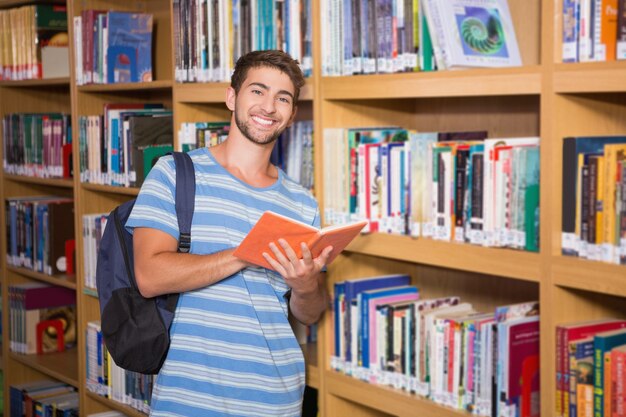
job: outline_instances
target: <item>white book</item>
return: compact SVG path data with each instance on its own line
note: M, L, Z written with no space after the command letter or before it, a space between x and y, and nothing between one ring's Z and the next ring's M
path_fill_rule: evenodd
M532 145L539 145L539 137L525 137L523 138L502 138L486 139L484 142L484 150L483 159L484 163L483 186L483 230L485 237L485 246L494 246L496 241L496 219L495 221L496 205L495 197L496 189L496 169L494 149L496 146L507 145L515 146Z
M507 0L460 0L438 1L425 1L428 5L426 10L432 14L435 31L440 37L437 41L442 52L447 68L480 67L505 67L522 65L520 53Z

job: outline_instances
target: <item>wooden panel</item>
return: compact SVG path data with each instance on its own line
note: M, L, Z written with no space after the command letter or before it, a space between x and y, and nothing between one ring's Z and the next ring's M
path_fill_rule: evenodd
M4 183L4 198L28 196L56 196L72 198L73 194L73 188L68 188L65 182L55 182L55 180L45 180L41 182L35 179L32 181L22 181L22 176L19 181L5 180ZM60 184L62 186L56 186Z
M73 179L42 178L23 176L17 175L5 174L4 178L9 181L20 183L31 184L35 184L44 186L49 187L61 188L72 189L74 185Z
M352 401L355 407L348 408L347 404L343 406L346 411L351 409L358 410L356 414L335 414L336 408L342 406L332 401L327 411L329 416L337 415L382 416L390 415L402 417L406 416L435 417L456 417L467 416L467 413L440 406L429 400L418 397L402 391L366 383L333 371L326 371L324 377L327 381L327 390L330 395ZM374 414L371 409L366 411L363 405L379 412ZM365 414L359 414L360 410ZM361 407L356 407L358 403Z
M554 291L553 302L554 307L551 311L555 325L566 323L604 318L607 317L626 318L626 305L623 296L617 296L601 294L574 289L563 288L557 286Z
M125 187L105 185L97 184L85 183L81 183L82 189L97 192L107 193L117 195L133 196L137 196L139 192L139 188L135 187Z
M491 70L493 69L477 69L462 71L444 71L413 73L405 73L343 77L324 77L322 87L322 99L376 99L426 97L496 96L501 95L532 95L539 94L541 90L542 78L541 72L539 67Z
M80 387L78 380L78 362L77 349L75 348L59 353L52 353L40 355L32 355L10 354L10 358L53 378L59 380L75 387Z
M80 86L78 87L78 91L85 93L90 92L103 92L108 93L115 92L149 90L168 90L172 88L172 80L158 80L152 82L130 83L99 84L92 84Z
M626 62L622 61L617 62L589 63L569 63L557 65L556 69L552 75L554 84L554 88L557 93L582 93L589 92L593 93L606 92L626 92Z
M541 39L542 33L541 34L542 11L541 7L543 2L540 0L525 1L508 1L516 37L519 47L523 66L530 66L540 64L540 55L543 45L550 39Z
M165 108L172 108L172 100L171 91L167 90L156 89L142 90L133 90L111 91L95 93L85 93L79 92L77 104L78 116L103 114L104 106L107 103L158 103L163 104Z
M564 256L553 256L551 260L551 268L553 281L556 285L616 296L626 297L626 266L620 265L616 265Z
M405 261L460 270L521 279L538 282L540 278L540 258L536 253L499 248L486 248L474 245L451 243L426 239L414 239L404 236L397 236L380 233L359 236L348 247L346 251Z
M34 79L30 80L9 81L9 80L0 81L0 86L18 88L16 87L39 88L44 88L54 86L61 86L69 88L70 84L70 79L67 77L62 77L60 78Z
M102 405L106 406L105 410L113 409L121 412L130 417L146 417L146 414L140 412L128 406L111 400L91 392L87 392L86 394L88 398Z
M480 97L416 99L339 101L325 102L323 113L324 127L338 127L395 126L422 131L440 131L445 132L454 131L487 130L489 137L539 136L539 96L504 96L502 97Z
M133 198L133 195L128 195L112 193L104 193L83 189L79 194L82 204L82 214L91 214L108 213L114 209L117 206Z
M69 85L63 85L41 86L34 85L33 88L16 88L2 87L0 91L3 103L3 114L25 112L60 112L69 114L71 111Z
M8 274L8 285L15 283L28 281L25 277L39 281L71 289L76 289L76 275L67 275L61 274L52 276L48 275L24 268L13 267L7 265L7 271L12 274Z

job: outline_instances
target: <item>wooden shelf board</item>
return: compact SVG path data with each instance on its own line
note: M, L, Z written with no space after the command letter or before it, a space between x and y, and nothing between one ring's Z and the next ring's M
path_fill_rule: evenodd
M585 290L615 296L626 297L626 266L612 264L565 256L553 256L551 263L551 269L554 284L564 287Z
M491 69L478 69L450 71L406 73L323 78L321 95L323 99L334 100L371 99L418 98L435 97L497 96L502 95L537 95L541 93L542 77L540 67L525 67L521 68Z
M53 353L38 355L27 355L10 353L10 359L14 360L32 368L51 377L78 388L82 386L78 380L78 353L76 347L65 352L57 353Z
M91 399L100 403L108 407L121 412L128 416L133 417L145 417L147 415L133 408L128 406L104 397L92 392L86 390L86 396Z
M539 254L502 248L487 248L475 245L438 241L425 238L414 239L410 237L380 233L358 236L345 250L350 252L446 268L525 280L539 283L541 266Z
M626 61L619 62L597 62L583 63L557 64L553 76L554 89L558 93L597 93L626 92Z
M226 89L230 86L230 82L212 82L208 83L178 83L174 84L174 92L176 101L183 103L201 103L224 104L226 97ZM312 81L307 78L305 85L301 90L299 100L312 100L314 95L314 87Z
M20 6L34 3L34 1L32 0L0 0L0 8L7 8ZM64 1L56 0L38 0L37 3L58 4L65 4L65 2Z
M306 385L319 390L319 381L318 354L317 343L309 343L301 345L304 355L306 366Z
M127 195L131 195L135 196L138 195L140 189L136 187L126 187L105 185L97 184L85 183L81 183L81 188L92 191L103 192L113 194Z
M222 82L213 82L211 83L178 83L174 84L174 94L176 102L189 103L217 103L224 104L226 97L226 90L230 83Z
M18 274L32 278L36 280L48 283L54 285L65 287L71 289L76 290L76 275L66 275L62 274L56 275L49 275L34 271L26 268L18 267L11 266L7 265L7 270Z
M158 80L158 81L135 83L124 83L102 84L94 84L78 86L78 91L83 92L112 92L123 91L146 90L151 90L170 89L173 84L173 80Z
M329 394L396 416L403 417L413 416L428 417L455 417L468 416L469 413L438 405L432 401L398 390L388 387L370 384L341 374L335 371L326 371L324 376L326 388Z
M73 179L44 178L34 177L19 175L8 174L4 173L4 179L7 180L17 182L35 184L49 186L64 188L73 188Z
M38 88L50 86L67 86L69 89L70 83L69 77L62 77L60 78L39 79L25 80L14 81L8 80L0 81L0 86L5 87L36 87ZM0 7L2 7L1 3Z

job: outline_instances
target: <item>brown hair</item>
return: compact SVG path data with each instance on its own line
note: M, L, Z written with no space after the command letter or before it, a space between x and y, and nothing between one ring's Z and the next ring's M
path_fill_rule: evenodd
M300 90L305 84L304 76L298 64L298 61L294 59L288 54L279 50L263 50L250 52L242 56L237 60L233 74L231 77L231 86L238 94L243 83L247 76L247 72L251 68L268 67L276 69L289 76L294 86L294 107L297 102Z

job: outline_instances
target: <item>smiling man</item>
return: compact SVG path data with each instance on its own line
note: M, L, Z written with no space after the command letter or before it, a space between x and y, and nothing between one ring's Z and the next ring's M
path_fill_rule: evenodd
M267 257L275 271L253 266L234 257L232 253L264 211L269 210L318 227L320 221L317 203L309 192L287 177L283 171L270 163L270 156L276 139L294 120L299 92L305 81L297 62L281 51L256 51L238 59L226 96L226 105L232 112L230 133L227 140L219 146L190 151L196 174L196 192L190 254L177 253L178 228L174 205L175 170L172 156L161 158L144 182L126 227L134 233L135 275L140 290L145 297L175 292L181 293L171 329L171 346L164 364L155 382L150 415L156 417L193 416L300 416L305 378L305 367L302 353L288 322L288 309L302 323L314 323L329 304L322 271L332 248L328 248L315 260L303 244L303 259L297 259L293 250L281 240L267 249Z

